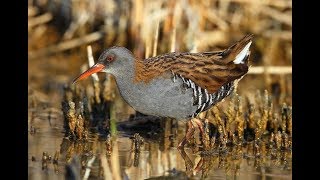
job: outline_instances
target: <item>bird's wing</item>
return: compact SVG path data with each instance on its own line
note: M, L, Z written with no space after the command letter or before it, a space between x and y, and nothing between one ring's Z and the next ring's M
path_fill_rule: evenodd
M252 36L248 35L224 51L215 52L193 53L169 53L139 61L136 64L136 76L135 80L147 83L154 78L160 76L164 76L170 74L177 74L192 81L197 85L211 93L215 92L223 85L241 77L248 72L248 68L249 48Z

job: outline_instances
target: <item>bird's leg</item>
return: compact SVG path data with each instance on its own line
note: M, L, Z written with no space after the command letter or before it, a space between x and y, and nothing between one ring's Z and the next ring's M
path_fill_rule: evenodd
M180 149L184 147L184 146L190 139L193 135L195 130L195 128L192 123L192 120L189 120L187 123L187 128L186 132L187 131L185 136L181 141L178 146L179 149L180 147Z
M178 149L178 151L185 162L186 171L187 175L195 175L200 171L202 170L205 162L203 157L202 156L196 165L195 167L194 164L191 160L189 156L188 156L183 148L182 149Z
M199 119L195 118L193 120L197 125L200 131L202 139L203 145L205 150L208 150L209 146L209 137L205 130L203 126L203 122ZM206 121L208 120L206 119L205 119Z
M199 162L198 162L196 166L193 170L193 174L195 175L200 171L202 170L204 164L204 160L202 156Z
M195 118L191 120L194 120L192 121L196 123L199 129L202 136L203 137L204 137L204 133L203 124L201 120L196 118Z
M193 163L189 157L186 153L184 149L182 148L178 148L178 152L182 155L181 156L185 162L186 172L187 173L192 173L193 169L193 165L194 167Z

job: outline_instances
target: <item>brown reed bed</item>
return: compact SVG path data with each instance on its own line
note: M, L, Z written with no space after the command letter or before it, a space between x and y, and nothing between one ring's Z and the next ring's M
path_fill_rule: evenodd
M245 161L257 168L266 167L269 160L280 168L291 169L292 127L291 104L292 90L291 80L292 48L292 23L291 19L292 9L292 1L282 0L257 1L241 0L205 0L201 1L187 0L150 1L142 0L120 1L116 0L96 1L37 1L29 0L28 13L29 98L28 105L30 134L34 136L43 129L37 123L44 119L54 122L58 119L63 119L65 134L59 152L48 152L54 155L52 164L56 172L62 172L58 165L65 163L71 166L70 173L75 173L79 177L86 177L95 174L99 177L120 179L124 173L119 168L118 147L116 141L120 138L117 134L126 131L132 139L133 149L129 159L133 167L139 163L143 157L139 152L143 149L150 151L152 157L156 155L158 149L163 153L178 145L178 135L184 133L185 124L172 119L163 120L139 115L121 100L112 76L106 75L94 77L91 81L75 85L69 84L75 75L88 68L87 59L97 57L104 49L115 45L124 46L131 50L138 59L174 51L186 52L214 51L224 48L247 33L253 33L255 37L251 52L251 67L247 75L240 81L237 93L199 116L203 121L205 133L203 137L195 135L188 146L194 153L200 156L195 163L187 152L181 152L187 172L171 170L166 175L176 177L189 177L200 172L204 179L214 167L225 168L226 172L234 174L239 173L241 163ZM47 151L42 159L44 170L51 167ZM99 148L98 141L103 144L103 148ZM90 171L85 170L93 163ZM92 51L86 48L90 43ZM41 157L34 157L35 162ZM138 131L139 135L132 136ZM71 160L77 156L78 160Z
M61 52L70 49L85 50L86 44L91 43L100 46L100 52L102 48L117 45L128 47L139 58L153 56L157 54L173 51L204 51L221 49L248 32L255 34L254 53L252 60L255 65L286 65L291 65L291 30L292 26L291 19L291 1L280 0L264 1L265 2L237 0L226 1L222 0L196 1L168 1L162 0L154 2L148 2L143 0L123 1L112 0L102 1L85 1L73 1L69 4L47 1L46 5L33 2L29 2L29 39L38 43L29 43L29 55L31 59ZM65 21L69 19L69 27L64 27L54 22ZM45 39L43 35L51 32L51 40ZM54 31L65 32L60 35L53 32ZM57 9L52 9L55 5ZM70 14L71 9L74 13ZM66 12L62 11L64 7ZM41 46L36 47L31 45Z

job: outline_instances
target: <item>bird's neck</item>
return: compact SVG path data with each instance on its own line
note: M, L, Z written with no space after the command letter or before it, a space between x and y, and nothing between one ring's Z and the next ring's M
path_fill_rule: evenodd
M137 72L135 63L136 64L135 60L128 60L130 61L126 61L124 65L123 63L122 66L114 69L109 69L108 73L110 73L114 76L119 90L123 98L126 99L128 92L126 91L130 91L130 93L131 93L135 91L137 85L135 82L135 77Z
M113 74L117 82L117 83L121 84L123 83L127 84L133 81L135 76L135 72L134 61L126 61L126 64L123 64L123 66L121 68L113 69L109 72L112 74Z
M139 100L140 98L145 96L145 92L148 88L148 84L143 83L145 82L137 81L137 75L141 73L141 72L144 67L143 65L143 61L139 61L135 60L137 61L131 61L126 64L126 67L120 70L115 71L111 72L114 76L120 93L124 100L133 107L139 106ZM137 63L142 63L142 64L137 65Z

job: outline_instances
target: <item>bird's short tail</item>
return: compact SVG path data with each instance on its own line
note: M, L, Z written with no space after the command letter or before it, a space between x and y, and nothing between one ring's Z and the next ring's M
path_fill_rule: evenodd
M228 63L232 61L235 63L233 64L243 64L247 63L247 60L250 53L249 49L252 42L253 34L248 34L250 35L247 35L237 42L224 51L222 52L222 56L224 56L224 58L222 58L225 63Z

